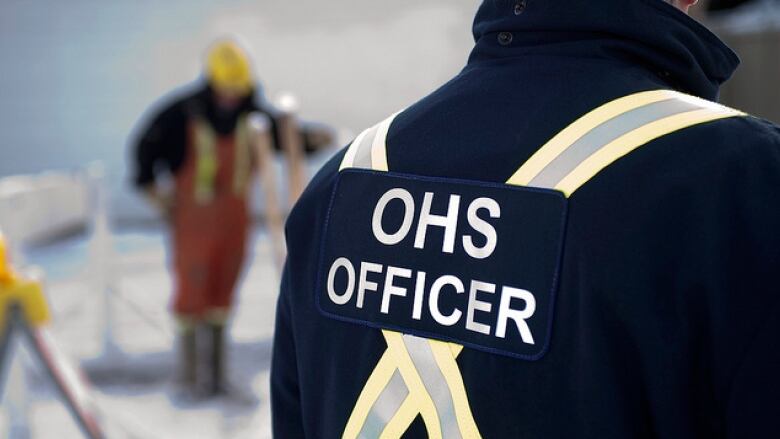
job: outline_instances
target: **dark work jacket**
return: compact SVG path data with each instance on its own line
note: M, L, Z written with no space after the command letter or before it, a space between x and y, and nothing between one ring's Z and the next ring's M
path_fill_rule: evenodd
M526 361L466 348L457 359L476 424L484 438L743 438L780 437L780 339L780 131L775 125L751 116L707 122L654 140L605 168L571 196L549 351L537 361ZM456 77L400 114L390 127L387 143L389 169L406 174L502 183L543 144L584 113L619 97L644 90L673 89L716 101L719 87L737 67L738 57L705 28L662 0L528 0L517 8L514 1L487 1L481 5L474 24L475 47L466 66ZM340 438L355 402L386 346L379 330L326 317L315 306L319 243L343 151L317 173L287 222L288 259L279 297L271 382L275 438ZM404 437L426 437L424 424L418 416Z

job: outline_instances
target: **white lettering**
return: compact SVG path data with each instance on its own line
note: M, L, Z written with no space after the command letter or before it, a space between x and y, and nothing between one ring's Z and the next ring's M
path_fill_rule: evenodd
M497 234L495 229L490 223L478 217L477 212L481 209L486 209L491 218L499 218L501 210L499 204L493 199L483 197L475 200L470 204L467 213L467 218L469 223L474 230L485 236L486 242L484 246L479 248L474 245L472 237L468 235L463 236L463 245L466 252L472 257L478 259L484 259L490 256L495 250L497 243Z
M395 286L393 282L395 276L410 279L412 276L412 271L408 269L391 266L388 266L387 270L385 283L383 293L381 308L381 312L385 314L389 314L389 308L391 296L394 295L405 297L407 292L406 288Z
M505 338L508 319L512 319L517 327L524 343L534 345L534 339L526 320L534 314L536 305L535 298L529 291L505 286L502 289L496 332L496 337ZM525 301L525 308L521 311L515 310L511 308L511 300L515 298Z
M386 245L395 245L402 241L407 235L411 228L414 215L414 201L412 195L406 190L399 188L394 188L385 193L378 201L373 213L372 224L372 228L374 235L378 241ZM382 227L382 220L385 208L393 199L400 199L404 204L404 216L403 221L399 229L394 233L390 234L386 233Z
M353 265L347 258L341 257L336 260L332 265L329 272L327 282L327 290L329 298L337 305L344 305L350 300L354 292L355 272ZM335 276L340 267L346 269L347 275L347 286L345 292L340 295L335 292Z
M464 287L462 281L456 277L451 275L446 275L438 278L432 285L429 300L429 306L431 314L438 323L445 326L450 326L454 325L460 320L462 313L460 310L456 309L448 316L444 316L441 312L438 305L440 292L444 285L450 285L455 287L455 291L459 294L464 293Z
M416 320L420 320L421 318L422 307L426 277L426 273L419 270L416 282L415 289L413 309L412 317Z
M481 291L492 294L495 293L495 284L487 283L479 281L473 280L470 287L467 312L466 327L469 330L481 333L486 335L490 335L490 326L482 323L476 322L474 319L475 310L490 313L492 308L492 303L481 301L477 299L477 293Z
M422 208L415 237L414 247L420 249L424 248L426 234L428 226L437 226L445 228L444 239L442 247L442 251L446 253L453 253L457 226L458 214L460 199L460 195L450 195L449 205L446 216L436 215L430 213L434 193L426 192L424 196Z
M381 273L383 268L382 265L369 262L361 262L360 269L360 274L358 283L357 300L357 308L361 308L363 307L365 292L368 291L372 291L376 292L378 287L377 283L368 280L366 275L370 272L375 273Z

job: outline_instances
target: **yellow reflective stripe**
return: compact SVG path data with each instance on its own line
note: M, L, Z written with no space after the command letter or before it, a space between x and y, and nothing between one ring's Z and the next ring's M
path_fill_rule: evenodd
M342 437L345 439L356 439L362 428L371 409L382 391L388 384L392 376L396 369L395 361L389 351L385 351L371 374L362 391L356 403Z
M594 128L613 118L632 110L653 103L673 98L678 93L668 90L656 90L652 91L641 92L614 100L595 109L578 119L546 143L507 180L507 184L516 185L527 185L530 181L559 155L580 138Z
M456 362L458 355L463 351L463 346L453 343L436 342L437 346L432 348L435 357L442 355L441 353L436 353L442 349L438 345L443 345L445 350L452 359L450 366L454 364L455 368L453 373L451 366L446 370L442 367L442 372L448 383L455 404L456 412L460 423L460 419L462 415L467 417L464 422L473 427L474 431L468 432L463 430L461 425L460 425L463 437L474 438L480 437L479 433L470 410L464 384ZM419 412L419 408L415 404L410 394L404 402L400 409L387 425L381 437L384 438L397 438L407 430ZM453 387L458 392L463 389L461 396L456 396Z
M352 143L348 148L342 161L339 171L353 166L355 156L359 147L367 133L370 131L370 128L363 131L354 139Z
M441 439L442 435L439 417L434 403L431 397L427 391L415 367L403 341L402 334L397 332L386 330L381 330L384 336L388 346L388 350L396 361L396 365L409 389L410 395L417 406L426 426L428 433L429 439Z
M456 359L457 354L452 351L449 343L433 340L428 340L439 368L446 380L454 405L459 429L463 438L479 438L480 434L473 417L470 407L464 383Z
M378 124L371 127L361 132L355 139L347 150L340 166L339 171L356 166L355 161L358 151L366 140L371 141L370 150L370 155L371 169L384 172L388 171L386 148L386 139L387 133L392 122L401 111L400 110ZM371 133L375 132L373 139L364 138Z
M401 111L398 111L386 119L379 125L377 133L373 143L371 152L372 164L372 170L387 172L388 170L386 143L386 139L389 128L392 122Z
M216 135L208 124L208 123L201 119L197 119L194 124L194 143L196 155L195 162L194 199L200 204L207 204L213 200L215 192L215 180L218 167L218 162L216 150Z
M719 119L741 115L739 111L723 107L709 107L667 117L645 125L622 136L601 148L581 163L555 186L555 189L562 191L567 197L588 181L599 172L620 158L641 146L653 140L691 126Z

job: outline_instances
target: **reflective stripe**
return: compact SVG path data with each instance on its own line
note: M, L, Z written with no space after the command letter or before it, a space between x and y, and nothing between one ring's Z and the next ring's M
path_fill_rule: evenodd
M388 349L393 356L406 385L409 389L410 395L414 400L426 426L427 431L430 439L442 439L442 435L441 422L434 402L431 396L428 392L413 362L404 342L403 337L400 333L386 330L381 330L388 345Z
M396 439L401 437L406 431L419 413L419 410L413 398L409 394L395 415L386 426L385 429L380 437L382 439Z
M365 169L373 169L379 171L387 171L386 146L386 137L391 123L400 112L400 110L378 124L371 127L365 130L358 135L347 150L340 166L340 170L347 168L353 167Z
M569 196L599 172L615 161L641 146L657 138L667 135L684 128L719 119L745 115L731 109L714 109L706 108L672 116L653 122L628 133L604 146L581 163L554 186L559 190Z
M354 158L353 167L371 169L372 167L371 153L375 137L378 130L378 126L374 126L368 130L362 141L358 144Z
M400 111L393 114L389 117L379 124L376 135L372 145L371 156L372 156L371 165L371 169L384 172L388 171L387 155L386 148L386 140L390 125L395 118L402 111Z
M358 399L344 431L343 437L351 439L358 437L362 430L363 426L375 403L392 378L397 369L393 358L389 351L385 351L371 374ZM403 390L407 391L405 385Z
M458 427L454 404L449 388L445 379L439 368L428 341L425 339L410 335L403 335L403 341L415 367L420 376L427 391L436 407L440 422L440 427L444 438L461 438Z
M605 104L574 122L537 151L506 183L516 185L527 185L560 190L568 196L607 166L637 148L655 139L687 127L717 119L745 115L739 111L705 100L674 91L662 90L634 94Z
M209 125L205 120L199 118L194 121L194 143L196 156L195 161L194 195L195 201L199 204L207 204L214 200L215 193L215 181L218 168L218 161L216 148L217 140L216 135Z
M514 175L508 179L507 183L514 185L525 185L559 154L593 128L621 114L642 106L674 97L675 92L668 90L656 90L652 91L642 92L614 100L591 111L575 121L555 136L532 155Z
M352 144L348 147L339 169L340 171L348 168L353 167L354 160L358 147L362 142L363 139L366 135L370 128L363 131L353 140Z
M693 103L674 99L657 102L634 109L611 119L592 129L572 144L554 159L529 182L528 186L545 187L552 187L581 163L600 148L625 134L654 121L670 116L700 108Z
M370 439L379 438L392 418L399 410L409 394L407 387L403 384L403 379L400 373L396 369L391 378L378 397L367 416L364 424L358 438L365 439Z
M464 438L477 438L481 437L470 407L467 394L461 373L458 365L456 359L459 354L463 350L463 346L452 343L435 340L428 340L431 349L438 367L446 381L449 393L452 399L459 431Z

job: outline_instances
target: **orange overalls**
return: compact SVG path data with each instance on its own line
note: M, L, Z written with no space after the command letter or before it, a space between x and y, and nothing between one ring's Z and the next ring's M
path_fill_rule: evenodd
M254 168L246 117L241 116L232 135L219 136L205 119L195 117L189 122L187 148L184 163L175 176L175 201L172 220L173 255L175 274L175 297L173 303L174 312L180 317L202 319L218 315L226 317L231 305L233 292L243 264L249 225L248 192Z

